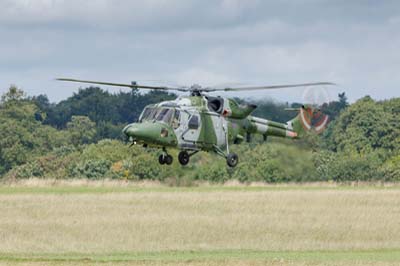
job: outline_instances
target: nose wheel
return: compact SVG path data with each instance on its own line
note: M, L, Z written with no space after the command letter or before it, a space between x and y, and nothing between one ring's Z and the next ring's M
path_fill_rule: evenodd
M167 153L166 149L164 147L163 149L163 153L160 155L158 159L160 164L162 165L167 164L167 165L171 165L173 161L173 157Z
M171 165L173 161L173 157L171 155L167 154L161 154L159 157L159 162L161 165L168 164L166 165Z

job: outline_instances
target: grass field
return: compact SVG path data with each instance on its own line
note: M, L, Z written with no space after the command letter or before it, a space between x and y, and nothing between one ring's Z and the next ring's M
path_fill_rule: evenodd
M209 187L187 188L145 187L112 187L62 186L52 187L2 186L0 190L0 265L319 265L400 265L400 189L396 187L387 188L359 187L310 187L294 186L272 187Z

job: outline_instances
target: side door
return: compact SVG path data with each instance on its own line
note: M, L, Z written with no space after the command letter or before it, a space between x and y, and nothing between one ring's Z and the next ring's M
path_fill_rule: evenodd
M201 119L199 114L196 110L196 112L192 112L188 113L185 112L187 117L187 123L185 123L185 128L182 135L182 139L186 142L189 142L194 143L199 142L200 133L201 129Z
M218 114L214 113L206 113L205 116L206 125L202 126L205 127L206 131L205 142L208 144L212 144L221 147L225 146L226 142L226 137L227 123L224 117Z

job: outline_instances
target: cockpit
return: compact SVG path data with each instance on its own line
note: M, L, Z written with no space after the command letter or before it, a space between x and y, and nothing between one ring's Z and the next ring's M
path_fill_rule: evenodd
M171 125L175 128L179 127L180 115L180 111L174 108L156 107L146 107L142 113L139 119L139 122L150 121L154 121L163 122L169 125Z

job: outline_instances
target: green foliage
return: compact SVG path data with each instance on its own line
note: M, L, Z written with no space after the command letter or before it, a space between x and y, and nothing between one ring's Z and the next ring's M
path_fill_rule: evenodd
M359 100L344 110L336 120L332 123L324 134L323 139L323 147L327 147L330 151L326 151L322 150L314 159L319 175L325 176L326 179L337 181L361 181L376 180L391 181L398 180L398 173L396 167L396 154L399 154L400 142L400 131L399 127L400 123L400 103L399 99L393 99L388 101L376 102L367 96Z
M23 164L33 157L43 154L64 143L62 133L51 127L47 126L43 126L40 122L35 119L35 115L38 111L37 106L25 98L25 93L13 86L2 97L2 102L0 106L0 174L3 174L15 166Z
M390 159L382 165L381 171L383 172L384 180L385 181L400 181L400 155L399 155Z
M136 90L132 90L128 92L120 92L116 94L112 94L97 87L90 87L85 89L80 89L78 93L59 103L54 105L49 105L43 97L35 99L38 104L47 115L45 123L60 128L65 128L67 124L73 116L87 116L92 121L103 128L107 127L110 128L110 124L116 125L130 123L136 121L144 107L149 104L176 98L176 95L164 92L152 91L146 94L141 94ZM107 135L107 130L105 135L101 135L101 138L112 137L117 134Z
M347 97L344 92L338 94L338 101L333 101L328 103L324 103L321 107L321 111L325 114L328 115L331 121L336 119L344 109L346 109L349 105L348 100L347 102Z
M54 155L60 157L65 156L72 153L76 151L76 148L74 146L70 145L69 146L65 145L54 149L53 150Z
M96 144L84 145L82 149L78 150L70 146L63 147L53 152L60 158L65 158L68 163L65 167L67 170L65 174L67 178L79 178L83 177L92 179L107 178L118 178L118 174L112 171L112 165L115 163L130 157L131 155L127 145L125 145L119 141L115 140L109 140L105 139ZM77 160L71 160L69 151L75 154L74 158L80 158Z
M17 178L25 178L38 177L42 177L44 173L44 171L40 164L36 161L34 162L30 162L16 169L15 176Z
M123 160L132 156L133 155L139 154L138 147L129 148L129 146L117 140L104 139L95 144L92 144L85 146L80 157L82 161L83 160L96 159L101 159L108 160L114 162Z
M82 177L90 179L97 179L104 178L108 174L110 170L111 162L107 160L86 160L88 161L78 162L70 171L71 176L76 177Z
M221 183L226 181L230 178L225 161L223 160L217 160L214 158L210 158L214 160L213 164L211 161L204 164L205 163L197 165L196 164L192 179L200 181L217 182Z
M240 151L241 157L242 158L241 162L234 171L232 177L240 181L245 182L260 181L272 183L279 182L290 182L312 181L316 179L315 172L311 158L312 158L312 152L308 150L305 150L294 144L294 146L290 146L278 143L272 143L265 145L257 145L254 147Z
M294 117L293 112L287 111L286 112L285 108L294 107L293 105L289 105L288 103L282 103L276 102L272 100L261 100L257 101L251 102L256 105L257 105L257 109L252 113L252 115L275 121L284 123L284 122L288 121ZM242 102L239 98L238 100L237 98L238 102Z
M332 173L332 167L331 167L335 161L338 155L332 151L322 150L321 151L314 154L313 155L313 160L316 172L321 181L331 181L333 180Z
M95 123L91 121L88 117L82 116L72 116L71 121L67 123L67 128L70 135L70 140L73 145L77 146L90 143L94 138L96 134L96 132Z
M380 171L381 159L377 153L374 153L363 155L355 153L351 154L339 153L339 154L327 151L315 156L314 160L318 174L323 180L343 182L344 181L365 181L382 180L382 172Z
M2 95L1 100L2 104L10 103L15 102L21 101L25 99L26 97L26 96L25 92L19 89L14 85L11 85L9 89L6 93Z
M123 127L127 124L117 124L115 125L110 122L101 121L97 123L96 128L96 133L95 140L100 140L105 138L108 139L124 139L122 132Z
M2 101L0 107L0 175L17 166L31 161L35 158L42 156L54 150L65 146L69 143L73 143L77 146L86 143L92 142L95 134L95 124L85 117L74 117L70 123L67 131L63 130L59 130L47 125L43 125L41 119L47 114L41 114L40 107L36 104L39 100L45 105L47 97L39 97L32 99L26 98L25 93L14 86L12 86L2 97ZM28 165L24 173L29 173L31 166ZM33 172L37 176L37 172ZM25 176L22 172L21 176Z
M147 179L150 180L163 180L162 170L161 166L157 163L155 165L154 161L157 158L148 153L144 153L137 156L134 160L124 161L124 170L128 171L128 179L139 180Z
M1 98L0 111L0 173L7 178L83 178L96 179L107 178L137 180L158 180L171 185L190 185L197 181L222 182L234 179L244 182L289 182L334 181L342 182L379 180L386 181L400 181L400 98L378 102L366 97L349 106L345 94L340 94L338 100L321 107L324 112L335 118L323 135L308 134L303 139L298 141L270 138L265 145L256 139L254 143L231 146L232 151L238 153L240 164L234 169L227 168L225 160L213 154L200 153L192 157L189 165L182 168L177 161L177 151L169 150L175 159L171 166L160 166L157 161L160 150L136 146L130 147L121 141L121 130L125 123L135 121L146 104L173 98L172 94L153 92L143 95L134 90L128 93L111 94L98 88L88 88L57 104L51 104L45 95L29 98L23 92L14 86ZM284 107L296 107L297 104L285 104L268 101L259 101L255 115L278 121L287 121L293 117L293 113L284 111Z
M352 105L344 111L329 130L333 132L328 132L326 136L330 137L327 139L328 147L336 151L345 151L350 152L354 151L358 153L368 153L376 149L381 148L391 151L395 148L395 139L399 137L397 127L395 124L390 122L393 118L393 114L385 111L382 104L378 104L369 97L365 97Z

